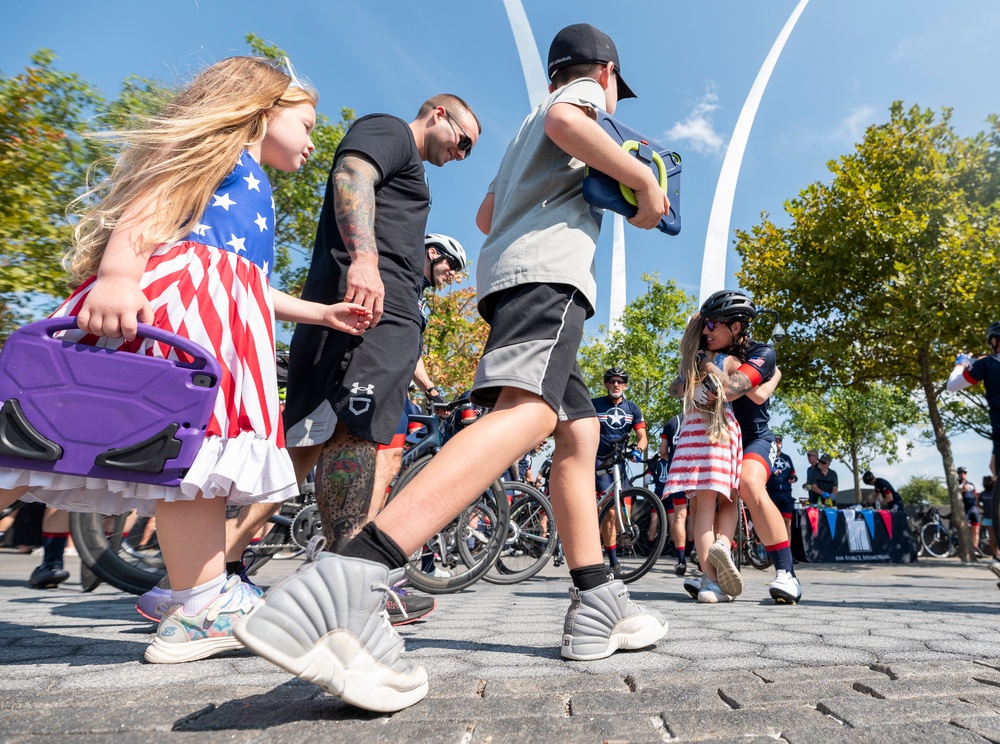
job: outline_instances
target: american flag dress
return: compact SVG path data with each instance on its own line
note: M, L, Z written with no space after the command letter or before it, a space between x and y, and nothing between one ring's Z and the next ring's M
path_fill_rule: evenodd
M267 280L274 257L274 203L268 177L249 153L243 153L236 167L219 186L187 239L155 248L149 259L139 286L152 304L154 325L186 337L215 353L222 370L219 392L203 446L180 486L170 487L0 468L0 489L31 485L23 501L40 501L59 508L115 514L138 508L140 514L154 514L156 500L191 500L201 493L210 498L223 498L232 504L281 501L298 494L293 467L284 446L275 364L274 311ZM188 360L186 355L158 342L138 338L132 342L95 336L79 331L66 331L64 339L121 349L152 356ZM94 282L90 277L53 313L54 317L77 314Z
M728 441L711 442L709 438L711 414L699 409L687 411L677 436L677 441L663 493L687 492L689 496L700 489L714 491L729 499L732 490L738 488L743 456L741 430L729 404L725 405L725 414L729 435ZM725 369L725 354L717 354L713 362L721 369Z

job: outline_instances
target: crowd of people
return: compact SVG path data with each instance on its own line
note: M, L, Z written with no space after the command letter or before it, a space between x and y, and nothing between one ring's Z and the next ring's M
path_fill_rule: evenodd
M612 39L592 25L577 24L558 31L548 52L549 97L526 118L506 152L475 218L485 236L477 266L478 311L490 326L470 400L491 413L455 434L387 506L386 487L398 469L411 379L433 399L442 398L421 363L424 290L448 285L468 264L463 247L447 236L425 234L431 198L424 163L442 166L468 158L483 129L470 104L454 94L433 95L409 120L378 112L355 120L334 154L306 284L299 299L272 288L274 206L265 166L294 173L311 157L318 95L287 63L239 56L209 66L155 117L117 135L123 151L108 179L88 195L68 264L77 287L54 314L78 318L67 340L175 359L178 353L140 336L139 322L175 331L214 352L221 366L220 392L200 452L178 488L0 467L0 498L112 513L154 514L168 579L146 597L146 611L159 625L144 657L151 663L184 663L242 647L361 708L394 712L420 701L429 689L425 670L406 657L392 623L430 612L434 600L401 592L402 569L411 555L511 466L548 437L553 441L549 490L572 586L560 644L562 658L585 661L652 646L668 634L665 616L635 603L618 575L615 532L599 526L594 500L609 476L593 474L614 441L631 432L638 438L632 459L641 460L647 444L642 411L625 397L629 376L618 366L604 374L605 395L592 399L577 361L585 321L596 309L593 260L601 219L581 195L584 164L610 176L635 193L634 227L652 230L669 209L669 200L650 169L616 145L595 122L595 110L615 114L620 101L633 97ZM690 320L681 343L681 371L671 387L684 412L660 440L665 461L657 485L669 502L679 576L694 549L702 566L695 596L703 603L727 602L744 590L730 550L737 525L736 498L743 499L776 570L768 593L778 603L795 603L803 596L791 553L788 503L795 472L770 424L768 401L781 379L774 347L750 336L759 309L745 292L724 289L708 298ZM240 563L244 548L263 522L313 471L326 548L265 594L246 579ZM284 411L280 412L274 366L274 320L294 321ZM805 481L813 502L834 503L839 485L828 456L819 454ZM47 586L63 580L64 531L46 546ZM987 394L995 397L996 368L969 363L965 381L987 380ZM227 507L240 509L239 518L226 520Z

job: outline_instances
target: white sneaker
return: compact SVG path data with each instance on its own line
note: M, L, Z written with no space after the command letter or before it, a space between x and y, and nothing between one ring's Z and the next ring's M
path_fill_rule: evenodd
M769 586L769 592L771 597L779 604L787 603L794 604L800 600L802 593L801 585L796 577L786 570L778 570L774 581Z
M667 621L661 614L644 609L632 601L623 582L616 580L587 591L581 591L574 587L570 589L571 604L564 622L564 632L561 651L562 657L574 660L592 660L606 658L619 649L634 650L653 645L664 637L668 630Z
M1000 577L1000 559L994 558L988 566L989 570L999 577Z
M705 579L702 583L697 596L698 603L724 603L732 601L732 597L723 591L718 583Z
M683 580L683 589L690 595L692 599L697 599L701 588L701 577L697 576L689 576Z
M732 551L723 540L718 540L709 547L708 556L709 560L716 569L718 577L718 584L726 594L732 597L738 596L742 593L744 586L742 577L732 558Z
M453 573L451 571L435 566L435 567L431 575L434 578L444 579L453 577Z

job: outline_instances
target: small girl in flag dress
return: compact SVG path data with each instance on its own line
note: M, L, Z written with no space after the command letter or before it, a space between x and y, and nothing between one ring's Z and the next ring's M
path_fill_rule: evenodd
M274 261L274 202L263 164L289 173L299 170L311 153L317 94L287 71L262 58L233 57L207 67L157 114L135 130L105 135L125 145L109 178L85 197L95 204L76 225L75 246L65 262L79 286L54 315L76 315L80 330L64 334L68 340L176 359L178 351L137 336L137 322L148 323L191 339L217 356L222 370L218 396L203 445L180 487L167 487L0 468L0 499L20 498L66 509L118 514L133 510L156 516L158 539L170 578L173 598L144 657L155 664L190 661L242 646L231 633L258 595L237 577L225 578L225 505L284 500L297 494L296 478L284 444L275 371L274 319L323 325L357 335L368 327L371 315L365 307L345 302L327 306L303 301L270 288L267 280Z
M688 492L694 508L694 542L703 572L702 586L697 599L702 602L732 601L719 587L716 569L708 559L709 550L715 540L716 511L735 510L734 490L738 489L743 456L741 431L729 403L721 396L716 396L710 404L700 391L723 389L722 372L728 375L741 365L736 357L720 353L711 358L705 350L703 330L704 322L700 314L695 312L687 326L680 344L681 372L671 387L672 394L683 390L684 416L666 483L664 493Z

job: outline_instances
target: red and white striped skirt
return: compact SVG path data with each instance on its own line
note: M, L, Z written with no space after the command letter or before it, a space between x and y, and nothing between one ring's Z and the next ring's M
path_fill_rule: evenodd
M728 441L710 442L708 434L709 414L697 409L686 414L679 433L676 447L663 493L673 493L684 491L690 494L699 490L713 490L729 499L732 489L738 488L743 456L741 430L731 410L727 407L725 414L730 436Z

